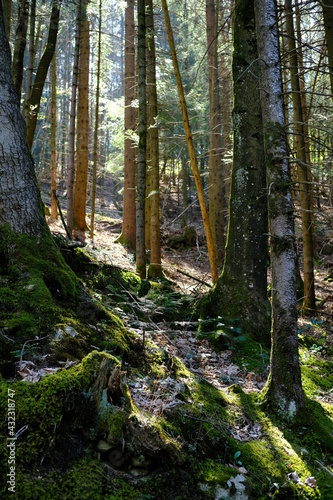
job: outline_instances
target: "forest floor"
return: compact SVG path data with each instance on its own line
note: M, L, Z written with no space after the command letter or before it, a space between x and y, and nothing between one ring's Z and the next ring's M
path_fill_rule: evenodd
M333 266L333 255L321 255L316 267L316 292L319 302L326 299L314 317L299 317L300 358L302 367L304 389L309 400L309 423L296 429L274 419L270 420L258 407L255 399L265 384L269 371L269 351L231 324L224 324L222 317L216 331L199 331L200 319L190 315L194 304L211 289L211 283L207 253L199 209L192 206L187 224L195 228L197 237L192 247L173 248L173 238L181 235L178 199L163 204L162 249L163 270L168 283L167 287L151 286L146 294L136 293L131 288L115 289L113 285L92 287L95 299L120 317L140 348L140 360L127 358L123 364L131 399L140 415L139 424L144 434L149 423L159 427L168 436L169 444L153 443L147 434L148 443L141 444L146 451L129 464L129 457L125 460L119 447L107 456L101 451L104 463L113 479L109 495L100 498L120 499L139 499L200 498L215 499L232 498L238 500L273 498L312 498L333 499L333 374L332 367L333 345L333 316L332 283L324 280ZM115 242L121 231L121 211L105 196L98 199L94 242L87 236L84 251L97 263L135 273L134 252ZM166 488L165 483L157 473L165 467L165 454L169 455L168 460L181 462L176 451L169 451L170 444L188 452L187 472L180 466L178 473L181 487L174 478L169 488L159 497L158 488ZM66 235L60 219L48 222L52 233ZM320 231L329 241L331 228L325 225L325 215ZM156 488L147 485L148 476L156 480ZM150 463L154 452L158 460L154 467ZM156 453L151 450L159 447L163 450ZM139 457L144 463L136 464ZM47 193L43 197L47 203Z

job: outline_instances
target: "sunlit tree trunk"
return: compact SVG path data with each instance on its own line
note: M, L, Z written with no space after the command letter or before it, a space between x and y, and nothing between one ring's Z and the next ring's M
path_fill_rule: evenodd
M48 71L50 65L55 51L59 22L61 0L53 0L47 43L40 61L32 88L30 100L26 102L27 111L26 109L27 125L27 136L28 144L31 149L34 138L42 94Z
M56 142L56 54L54 54L51 69L52 67L52 77L51 100L51 219L54 220L57 218L57 203L55 193L56 195L57 188L56 167L57 163Z
M79 0L77 7L76 14L75 44L74 53L73 69L72 80L71 95L69 133L68 148L69 152L68 161L67 195L67 225L70 236L72 236L73 226L73 213L74 191L75 163L75 133L76 111L77 95L78 77L79 67L80 29L81 7L81 0Z
M12 73L15 89L19 98L19 102L21 99L22 86L23 76L24 58L27 39L27 28L28 24L29 4L28 0L21 0L19 4L18 15L18 21L16 29L14 48L13 60L12 67Z
M77 128L77 159L74 189L73 218L73 225L78 232L83 232L87 230L86 217L87 185L88 179L88 153L89 131L89 60L90 54L89 31L89 22L87 14L87 1L83 0L81 7L80 34L80 42L78 93Z
M148 272L148 276L153 279L162 276L160 235L160 228L159 205L160 201L159 168L159 142L158 125L157 121L158 115L156 81L156 67L155 44L154 18L153 11L153 0L147 0L146 28L147 33L147 109L148 142L150 163L149 167L151 175L150 182L150 191L149 195L150 203L150 262Z
M142 279L146 279L146 258L145 235L145 209L146 187L146 150L147 128L146 90L146 43L145 0L138 0L138 94L139 106L138 129L138 134L139 138L137 166L138 171L137 176L137 190L136 213L136 271Z
M219 81L218 74L218 44L217 46L219 1L215 9L215 0L206 0L206 23L209 85L210 130L209 171L209 217L212 234L215 246L216 257L219 264L223 262L225 242L224 233L224 218L223 214L224 202L223 170L222 153L222 136Z
M206 302L209 316L222 316L230 320L239 319L241 323L257 340L269 342L270 309L267 294L267 252L268 238L267 215L267 198L265 164L262 128L262 119L259 95L257 55L253 1L236 0L234 15L233 88L233 124L234 134L233 157L228 234L224 267L217 284Z
M101 45L102 23L102 0L99 0L99 16L98 39L97 68L97 72L96 77L97 80L96 85L96 97L95 118L94 139L93 162L93 179L91 193L91 223L90 234L92 241L94 238L94 231L95 209L96 192L97 176L97 168L99 156L98 142L99 130L99 104L100 84L101 62Z
M297 167L297 171L300 193L300 199L302 223L303 247L304 273L304 295L303 312L311 314L316 308L315 299L314 276L314 247L312 227L311 204L311 196L310 177L308 171L304 133L300 83L299 78L299 71L293 23L293 16L291 0L285 0L286 20L286 24L289 54L291 87L292 92L296 151L298 162Z
M279 55L279 43L277 26L276 5L274 0L255 0L256 26L258 45L258 56L260 63L260 84L268 183L269 187L269 208L272 286L272 343L270 375L265 390L269 398L269 403L274 407L287 419L293 419L304 406L298 351L295 264L295 243L293 229L293 215L290 180L288 165L288 156L283 105L281 70Z
M136 208L135 204L136 190L136 174L135 143L132 136L135 129L136 120L134 104L135 96L135 45L134 41L135 37L134 14L134 0L128 0L125 12L125 86L125 125L124 156L124 180L123 203L123 214L122 233L119 239L121 243L127 244L134 248L136 244Z
M184 127L191 164L195 182L205 231L209 257L212 279L213 283L216 283L218 278L218 274L214 244L209 221L209 217L203 189L195 151L191 129L188 116L187 108L182 81L180 73L171 24L166 0L162 0L162 6L164 14L169 43L174 69L178 92Z

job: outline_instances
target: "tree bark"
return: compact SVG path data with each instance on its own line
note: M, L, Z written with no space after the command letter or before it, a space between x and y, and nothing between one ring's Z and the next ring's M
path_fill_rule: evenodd
M294 124L297 160L300 160L297 165L297 172L299 183L302 224L303 246L304 274L304 294L303 311L308 314L312 314L316 310L315 298L314 275L314 246L312 229L310 176L308 172L305 141L304 122L302 110L301 93L297 55L293 23L293 16L291 0L285 0L286 20L286 25L288 42L290 69L289 67L291 83L294 118Z
M260 79L261 99L265 144L265 151L269 191L269 208L272 284L272 343L270 375L265 390L271 404L286 418L292 420L304 406L298 351L295 264L295 245L293 229L293 215L285 126L282 91L281 69L279 55L276 5L274 0L255 0L256 28L258 44L258 56L260 63Z
M148 274L149 278L154 279L158 277L162 277L161 254L160 235L160 223L159 208L160 200L159 165L159 150L158 115L156 80L155 30L154 25L153 0L147 0L146 23L148 45L147 58L147 115L148 137L149 156L150 162L149 166L151 175L150 184L150 192L149 196L150 202L150 262L148 270Z
M93 241L94 238L94 231L95 209L96 194L97 176L97 170L99 153L98 146L99 124L99 104L100 84L101 62L101 45L102 23L102 0L99 0L99 14L98 37L97 69L96 80L97 78L96 91L95 121L94 136L93 163L93 177L91 193L91 221L90 236Z
M47 43L46 44L43 54L39 63L35 79L32 88L30 100L26 103L27 109L26 113L27 119L27 138L30 149L32 148L36 127L41 98L49 67L51 63L55 50L57 38L60 14L61 0L53 0Z
M209 88L210 129L209 171L209 215L210 225L215 246L215 251L218 264L222 264L223 262L225 248L224 225L224 214L223 216L225 187L223 185L223 177L224 179L222 156L222 133L221 118L220 95L218 72L218 48L217 44L218 30L218 22L219 4L215 9L215 0L206 0L206 22Z
M145 210L146 188L146 150L147 128L146 86L146 33L145 10L145 0L138 0L138 94L139 106L138 129L139 140L137 166L137 190L136 213L136 271L142 279L146 279L146 258L145 235Z
M233 118L234 130L233 157L228 234L224 267L216 286L208 297L208 315L220 315L230 320L239 319L244 328L258 340L269 343L270 308L267 293L267 251L268 241L266 177L260 101L258 82L258 70L253 1L237 0L235 4L234 20L233 85L234 93Z
M174 69L177 86L183 121L189 154L198 196L205 232L208 250L211 272L213 283L216 283L218 279L218 274L214 244L209 221L209 217L203 189L195 151L191 129L188 116L187 108L182 81L178 63L168 9L166 0L162 0L162 6L164 14L169 43Z
M134 14L134 0L128 0L125 12L125 125L124 160L124 181L123 204L123 214L122 233L119 239L120 242L127 244L134 248L136 244L136 207L135 203L136 189L136 176L135 143L133 140L133 136L135 129L136 120L135 109L133 104L135 99L135 45L134 41L135 37Z
M76 18L75 43L74 53L73 70L72 78L71 95L69 132L68 149L68 167L67 190L67 225L70 236L72 237L73 225L73 213L74 191L75 163L75 129L76 115L77 93L78 82L79 64L80 40L81 0L77 3Z
M73 225L78 232L83 232L87 231L86 216L87 188L88 180L88 154L89 132L89 59L90 55L89 30L89 21L87 15L87 1L83 0L81 7L80 34L79 76L78 87L77 133L77 160L74 190L73 217Z
M36 11L36 0L31 0L30 5L29 28L29 42L27 58L26 73L26 87L24 107L23 112L26 121L27 119L27 102L30 101L32 88L33 71L34 67L35 53L36 46L35 39Z
M39 192L33 162L26 141L26 130L24 121L20 111L19 101L15 91L11 74L11 57L9 45L5 32L2 5L0 1L0 225L8 224L13 231L39 237L47 227L44 215L44 211Z
M12 11L12 0L2 0L3 12L5 30L8 41L10 40L11 23Z
M324 24L326 42L328 55L328 59L330 79L331 91L333 98L333 0L324 0L320 2L323 10Z
M28 0L21 0L19 4L18 20L15 37L14 50L12 68L12 73L15 89L18 95L19 101L21 101L22 83L23 79L24 57L27 40L27 28L28 24L29 4Z
M56 221L57 215L57 203L56 196L57 186L56 169L57 163L56 140L56 52L53 58L51 69L52 67L52 78L51 101L51 219Z

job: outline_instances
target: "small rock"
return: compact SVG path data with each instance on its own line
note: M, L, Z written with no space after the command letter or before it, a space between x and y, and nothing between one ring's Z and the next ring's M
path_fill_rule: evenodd
M58 341L63 339L63 331L59 328L58 328L54 336L54 340L57 340Z
M65 329L64 327L65 332L73 338L77 336L78 334L74 328L70 326L65 326Z

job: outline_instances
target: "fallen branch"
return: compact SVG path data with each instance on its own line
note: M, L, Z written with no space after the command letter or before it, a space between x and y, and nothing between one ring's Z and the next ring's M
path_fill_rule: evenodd
M56 200L60 216L64 227L68 238L70 240L72 240L72 238L69 231L63 216L59 200L55 190L52 191L52 192Z
M177 268L176 267L176 271L185 276L189 277L189 278L198 282L210 288L212 288L212 285L188 273Z

